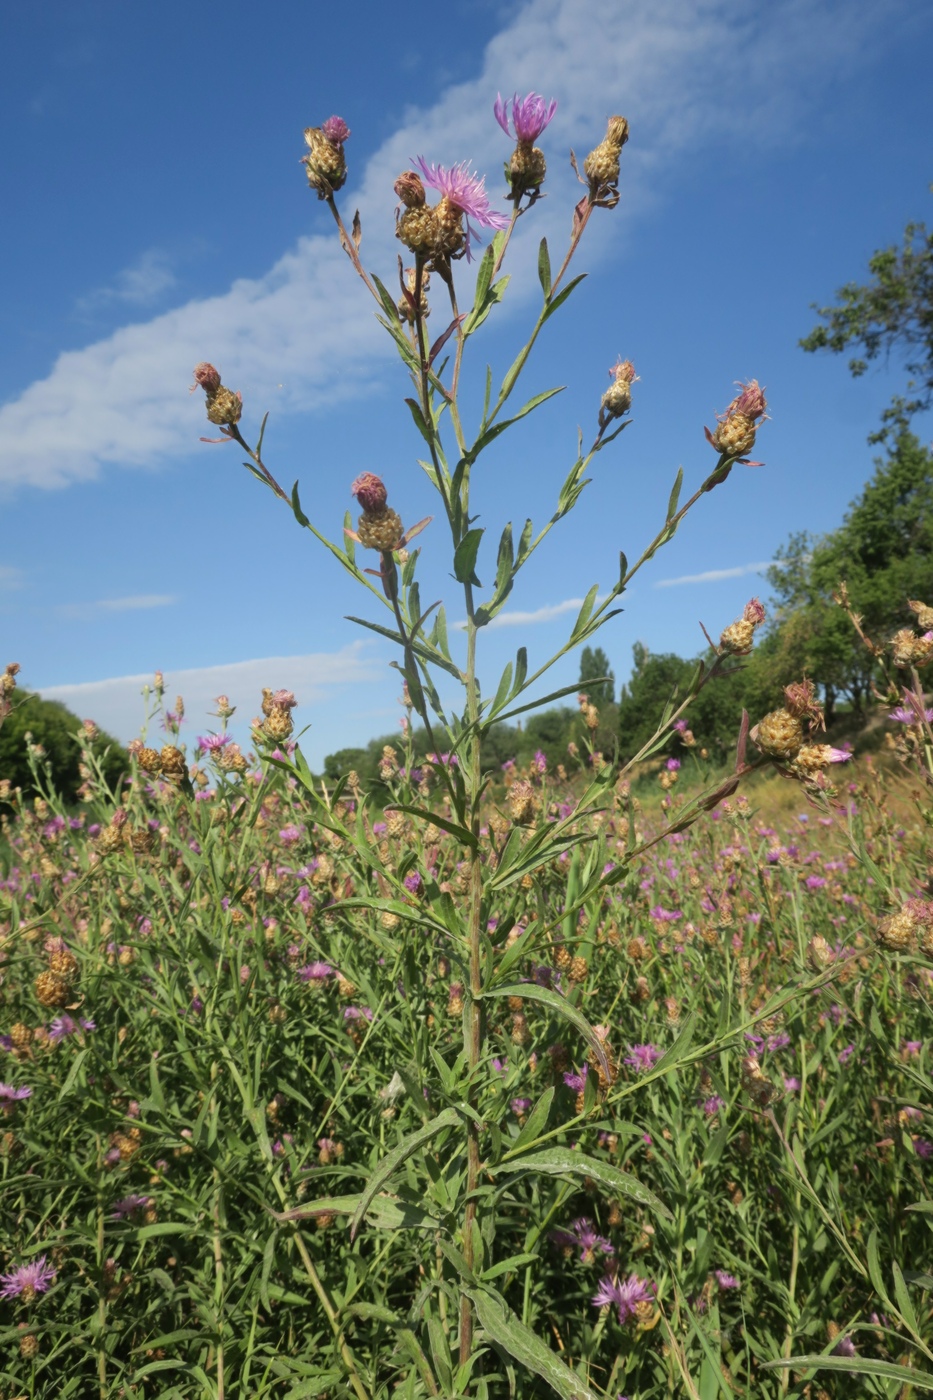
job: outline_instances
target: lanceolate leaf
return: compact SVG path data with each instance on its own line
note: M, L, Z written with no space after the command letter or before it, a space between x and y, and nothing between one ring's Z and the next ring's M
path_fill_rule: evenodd
M361 1194L351 1222L351 1236L355 1236L360 1224L370 1205L400 1164L419 1151L422 1146L443 1131L458 1124L459 1116L455 1109L448 1108L422 1128L407 1137L378 1163L365 1189Z
M493 1343L529 1370L541 1377L562 1400L600 1400L596 1392L592 1390L582 1377L569 1369L540 1337L520 1321L497 1291L485 1286L464 1287L464 1291L474 1305L480 1324Z
M376 1228L391 1229L436 1229L438 1223L437 1218L418 1207L389 1194L375 1196L365 1211L367 1221ZM353 1215L358 1208L361 1200L361 1194L356 1194L318 1199L286 1211L274 1213L276 1219L283 1222L300 1221L330 1215Z
M518 997L539 1001L573 1024L584 1036L603 1068L608 1078L610 1071L609 1063L604 1049L592 1026L583 1014L564 997L552 990L533 983L516 983L487 990L482 995L486 997Z
M555 1147L510 1157L487 1169L495 1175L511 1172L526 1171L565 1177L583 1177L591 1179L613 1191L651 1209L657 1214L670 1219L672 1214L653 1193L633 1176L599 1159L589 1157L581 1152L563 1147Z
M873 1358L847 1357L828 1355L804 1355L761 1363L762 1369L829 1370L872 1376L893 1381L922 1390L933 1390L933 1374Z

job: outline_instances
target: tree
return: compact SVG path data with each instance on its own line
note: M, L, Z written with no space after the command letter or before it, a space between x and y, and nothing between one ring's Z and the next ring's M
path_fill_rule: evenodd
M845 581L854 610L862 616L867 634L880 642L911 620L906 599L933 600L933 455L902 425L885 458L876 459L876 473L850 507L839 529L819 539L803 533L792 536L767 575L777 597L776 643L791 674L806 672L823 688L828 719L837 696L844 695L858 711L869 694L874 663L843 612L831 602L834 591Z
M614 703L615 697L615 679L608 658L602 649L586 646L581 653L579 683L581 691L585 691L595 705Z
M83 722L60 702L47 700L28 692L16 691L11 712L6 716L0 729L0 778L9 780L14 788L19 787L27 794L33 794L35 790L27 755L26 734L30 732L33 742L42 746L51 769L52 783L67 804L75 803L81 780L79 769L79 749L76 736ZM101 760L106 781L113 790L129 767L126 752L109 736L100 731L92 744L92 750Z
M622 687L618 713L619 735L619 760L627 762L645 745L655 732L665 706L674 691L682 698L696 668L696 663L688 661L673 653L650 655L643 646L636 644L635 655L636 669L627 685Z
M849 360L849 370L858 378L881 353L899 352L904 358L910 397L897 396L883 415L883 428L869 440L882 441L906 429L913 414L933 406L933 234L921 223L907 223L902 248L892 246L876 252L869 262L870 280L867 284L848 283L837 291L837 304L825 308L813 307L824 322L798 343L808 352L826 349L839 354L851 346L860 348L862 353Z

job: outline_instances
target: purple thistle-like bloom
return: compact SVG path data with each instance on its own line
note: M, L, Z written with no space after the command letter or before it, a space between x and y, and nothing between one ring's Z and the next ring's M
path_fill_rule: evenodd
M331 965L321 961L315 961L299 969L298 975L301 980L307 982L311 981L322 982L332 975L334 970Z
M889 718L906 725L917 725L923 719L928 723L933 722L933 708L925 708L921 711L919 707L915 712L913 708L898 707L889 714Z
M838 1356L851 1358L857 1355L855 1344L847 1334L840 1338L830 1354Z
M25 1100L31 1096L33 1091L31 1087L25 1086L16 1087L4 1083L0 1083L0 1101L5 1102L13 1102Z
M725 1106L725 1099L715 1094L704 1100L702 1106L705 1113L710 1116L716 1114L719 1110Z
M57 1276L57 1270L47 1264L47 1257L44 1255L28 1264L23 1265L6 1275L0 1275L0 1298L7 1299L23 1296L28 1302L37 1294L45 1292Z
M652 1069L657 1062L662 1056L663 1052L657 1047L650 1043L629 1046L629 1055L625 1058L624 1063L640 1072L646 1072Z
M723 1270L715 1270L714 1273L718 1286L722 1290L734 1290L739 1289L740 1283L735 1277Z
M405 877L403 883L406 890L413 894L418 895L423 891L424 883L420 873L414 871Z
M558 106L556 99L552 99L549 103L537 93L532 92L522 99L517 93L510 99L503 99L499 93L494 106L494 114L499 125L508 136L514 135L517 142L533 144L553 118ZM512 129L509 124L509 109L511 105Z
M576 1092L582 1092L585 1088L588 1072L588 1067L585 1063L580 1071L566 1072L563 1075L564 1082L568 1087Z
M470 237L480 237L469 221L473 220L482 227L502 230L508 227L509 217L490 208L489 198L485 190L485 178L471 172L468 161L461 162L448 169L441 165L428 165L420 155L415 160L422 173L425 183L445 197L450 205L465 216L467 229L466 248L467 260L471 259Z
M514 1114L518 1115L526 1113L531 1106L531 1099L520 1097L516 1097L511 1100L510 1105L511 1110Z
M198 736L197 740L197 744L200 749L205 752L216 752L223 749L227 745L232 742L232 735L226 734L213 734L206 736Z
M623 1283L616 1277L605 1276L592 1300L593 1307L617 1306L620 1323L624 1324L637 1318L637 1307L640 1303L652 1300L654 1293L653 1285L633 1273Z
M78 1033L79 1026L70 1015L64 1013L59 1017L54 1018L49 1027L49 1040L53 1043L57 1043L66 1038ZM97 1027L94 1022L81 1017L80 1029L93 1030Z
M114 1203L110 1218L114 1220L121 1220L147 1208L151 1203L151 1197L134 1194L131 1194Z
M326 139L334 144L340 144L347 140L351 133L349 127L341 117L335 115L327 119L322 125L321 129Z
M616 1252L609 1240L595 1232L589 1218L583 1217L572 1222L572 1229L575 1237L575 1241L580 1250L580 1261L585 1264L594 1263L597 1254L611 1255Z

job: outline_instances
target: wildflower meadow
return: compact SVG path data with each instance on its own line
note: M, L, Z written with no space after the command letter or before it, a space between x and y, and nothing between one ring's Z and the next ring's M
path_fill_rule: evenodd
M350 130L340 116L305 131L308 189L397 351L415 451L347 481L347 519L319 521L267 449L266 418L206 360L194 370L212 433L250 472L230 489L272 491L287 529L300 528L360 585L360 625L392 644L406 723L382 752L377 783L315 776L302 753L288 676L270 676L248 744L234 738L229 699L218 697L214 728L184 745L160 675L146 689L145 727L117 778L92 721L77 728L81 786L73 804L57 793L46 754L30 740L33 795L0 777L0 1394L4 1399L442 1397L446 1400L902 1396L933 1389L930 1265L933 732L921 675L933 658L933 600L904 599L905 625L892 638L864 636L886 745L872 758L828 741L815 682L788 673L775 709L736 716L730 765L714 763L691 728L691 705L744 664L767 618L753 597L655 717L652 735L625 763L597 747L601 707L576 685L548 688L549 668L597 635L638 573L693 511L715 514L717 492L766 451L767 399L751 379L684 451L699 484L683 504L681 470L655 536L614 561L614 585L590 588L561 649L533 665L523 645L498 679L484 675L483 637L533 553L560 549L560 531L601 455L635 451L626 432L638 383L633 359L616 360L556 501L528 502L540 519L490 526L497 502L483 454L559 392L533 381L535 345L579 284L587 230L623 199L628 122L618 115L576 170L581 186L564 249L536 248L539 308L510 365L471 375L476 339L508 293L509 266L547 182L546 134L558 104L532 93L489 103L507 139L503 196L469 168L420 158L385 193L400 248L398 271L366 266L364 230L340 208ZM484 739L511 720L572 697L577 731L563 759L484 764ZM436 498L433 518L404 522L390 502L402 472L423 472ZM423 600L417 570L424 554L446 561L452 598ZM0 677L0 719L16 712L17 665ZM837 607L858 635L864 624L840 586Z

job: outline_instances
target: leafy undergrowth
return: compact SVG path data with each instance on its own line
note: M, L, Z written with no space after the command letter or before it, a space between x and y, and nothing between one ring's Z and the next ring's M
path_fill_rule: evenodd
M227 1397L457 1394L456 1301L463 1264L435 1232L460 1184L442 1147L458 1116L437 1106L456 1089L465 996L457 949L428 909L464 897L458 846L446 830L389 810L373 823L349 791L333 807L330 831L296 776L272 760L258 776L223 775L193 798L137 772L116 818L104 792L70 818L50 799L17 809L5 832L13 858L1 886L0 1091L5 1118L0 1161L0 1393L7 1397ZM638 1396L898 1393L897 1365L916 1364L933 1339L929 1316L930 1126L930 972L915 956L879 952L874 931L894 902L926 891L928 843L863 764L832 805L805 808L798 788L774 781L719 807L710 822L646 847L618 880L575 908L593 873L624 862L658 817L620 792L565 855L523 874L519 853L536 833L510 820L507 793L483 832L493 903L486 933L517 992L485 999L495 1055L483 1068L483 1207L476 1259L481 1371L491 1396L546 1396L546 1381L517 1372L495 1345L497 1327L528 1323L597 1394ZM821 1351L879 1361L877 1378L765 1364ZM571 790L536 769L527 776L543 819L573 821ZM373 857L363 865L339 826L362 822ZM493 1279L512 1312L493 1316L481 1280ZM399 800L430 806L429 769L419 793L400 785ZM381 913L353 907L360 894L383 896ZM776 816L755 809L762 791L777 792ZM374 1169L400 1143L396 1176ZM575 1172L574 1149L602 1165ZM552 1157L531 1172L527 1145ZM495 883L511 838L511 876Z

